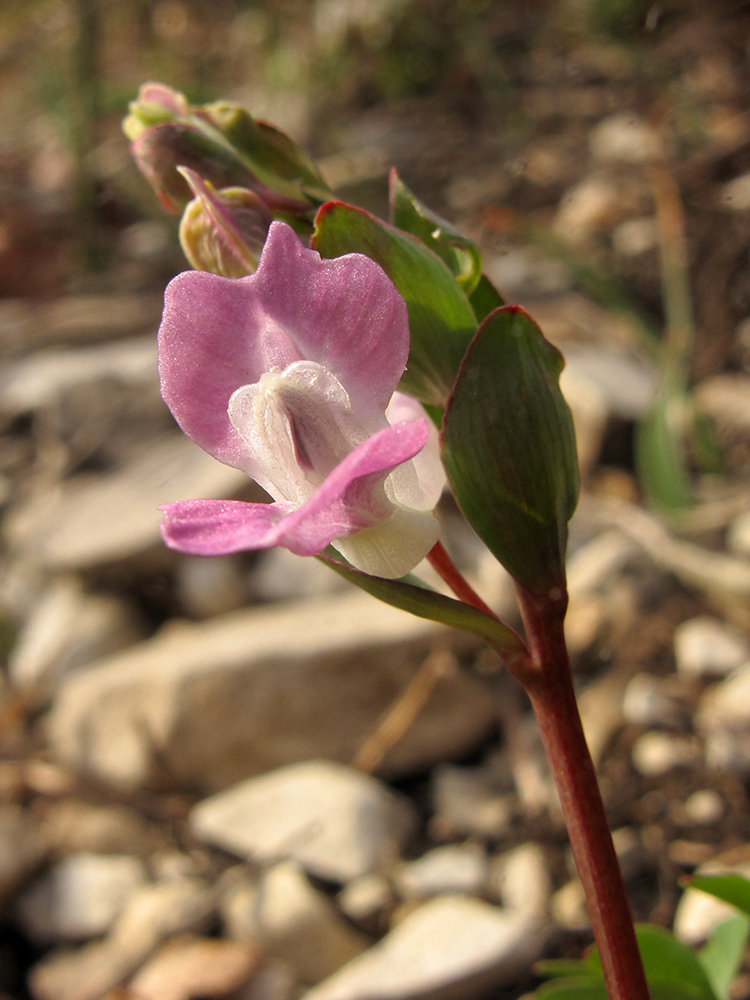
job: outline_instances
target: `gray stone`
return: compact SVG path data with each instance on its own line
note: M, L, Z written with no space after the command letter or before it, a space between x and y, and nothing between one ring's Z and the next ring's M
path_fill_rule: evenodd
M646 673L638 673L629 682L625 690L623 701L623 714L625 721L633 725L644 726L674 726L681 721L683 714L679 706L668 694L662 679Z
M28 504L13 509L6 520L5 533L11 547L33 562L52 569L84 569L127 557L159 543L160 504L189 497L226 497L249 485L249 480L240 472L216 461L186 437L171 434L151 442L141 455L119 470L107 475L77 476L63 484L58 492L45 491Z
M384 876L377 873L371 873L352 880L338 893L337 902L342 912L355 923L363 925L378 921L381 916L393 910L395 903L395 896L390 881Z
M494 858L491 863L490 884L493 890L507 909L516 911L531 917L541 918L547 916L552 890L551 881L543 847L539 844L531 842L521 845Z
M613 161L634 164L646 163L663 156L663 144L657 130L650 126L639 116L629 111L622 111L609 116L597 124L589 136L589 145L594 158L601 161Z
M53 582L41 596L30 617L22 629L8 661L9 675L14 686L26 689L34 688L42 695L62 675L126 647L143 638L144 630L133 610L124 602L114 597L98 594L89 595L84 593L78 580L73 577L63 577Z
M267 954L284 962L294 970L299 981L307 985L314 985L331 975L366 949L371 942L346 923L329 898L312 887L300 866L294 861L284 861L265 872L258 886L247 882L230 889L223 906L223 915L229 936L237 940L260 942Z
M451 844L432 849L417 860L404 863L395 870L392 877L396 889L405 900L413 901L443 894L481 894L486 890L489 872L488 859L483 849L473 844Z
M434 636L447 634L442 627L407 614L354 590L339 596L285 607L266 607L240 611L213 621L169 626L154 638L62 681L48 724L52 746L61 760L100 779L129 789L151 783L191 785L215 789L295 761L321 757L350 762L380 716L392 704L428 655ZM409 732L386 754L380 771L388 776L412 772L472 750L494 724L492 704L481 681L460 671L441 679ZM452 641L470 649L475 642L457 634Z
M719 821L725 813L725 804L720 795L714 789L701 789L690 795L684 804L685 814L690 822L699 825L709 825Z
M24 930L36 942L46 942L83 940L101 935L112 926L129 897L147 882L143 862L136 858L123 855L103 855L79 852L61 860L26 889L18 899L17 911Z
M184 934L170 940L143 966L128 985L128 993L140 1000L192 1000L198 996L205 999L230 995L236 997L235 991L244 985L257 970L262 960L261 950L257 945Z
M679 625L675 631L674 642L675 659L678 672L686 676L701 677L714 677L725 676L744 663L750 660L750 643L745 635L729 625L715 618L701 616L689 620Z
M440 896L424 904L405 917L382 941L305 995L305 1000L409 1000L428 996L433 1000L469 1000L511 981L540 957L547 931L536 921L463 896Z
M430 821L430 832L433 837L440 840L474 835L494 837L508 824L513 811L512 796L499 794L492 782L492 777L485 769L461 767L443 763L434 769L431 776L433 816Z
M198 804L191 813L190 824L194 834L202 840L258 862L267 862L294 857L310 874L341 883L386 868L395 860L416 822L413 806L405 799L397 796L374 778L340 764L324 761L311 761L290 766L241 783Z
M39 1000L100 1000L108 991L131 975L160 944L175 934L201 926L215 908L216 900L205 884L197 879L179 879L142 887L132 895L109 934L103 939L78 948L55 951L44 958L30 971L29 984L33 995Z
M645 777L654 777L664 774L677 767L694 765L701 759L701 749L693 738L677 737L664 732L652 731L644 734L637 740L632 749L631 754L634 766Z

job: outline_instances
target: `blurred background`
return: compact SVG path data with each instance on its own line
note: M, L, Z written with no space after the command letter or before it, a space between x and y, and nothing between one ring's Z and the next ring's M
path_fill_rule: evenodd
M5 0L0 6L0 621L0 996L61 1000L228 996L250 1000L294 1000L436 895L461 891L494 910L524 915L525 964L493 965L491 995L515 998L537 985L530 964L542 955L573 955L590 937L554 794L524 701L477 646L349 593L323 566L278 551L201 561L165 550L158 536L158 504L194 496L255 498L251 483L202 454L178 433L158 394L154 337L166 282L185 267L176 227L131 161L120 123L141 82L157 80L185 93L192 104L231 98L279 127L310 152L339 196L385 216L388 168L394 165L416 196L478 241L487 273L509 302L524 304L568 359L563 384L576 421L585 494L572 526L569 635L586 722L637 916L671 927L680 893L677 879L716 857L748 863L750 756L750 180L750 5L744 0L224 0ZM332 871L303 858L307 824L267 854L235 816L203 820L206 796L316 757L341 763L403 796L376 864ZM242 918L259 884L290 887L272 866L281 854L303 867L294 877L330 953ZM447 545L493 607L516 620L510 585L445 500ZM188 930L198 973L170 994L146 960ZM170 916L116 930L125 902L166 886ZM460 851L428 874L405 867L447 847ZM480 996L471 955L455 996ZM236 970L211 986L201 969ZM685 941L705 932L683 920Z

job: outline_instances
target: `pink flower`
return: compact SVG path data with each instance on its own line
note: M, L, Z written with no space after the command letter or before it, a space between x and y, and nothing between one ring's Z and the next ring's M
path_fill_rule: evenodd
M405 303L380 266L358 253L327 261L304 247L286 223L274 222L255 274L234 280L202 272L183 272L168 285L159 339L159 364L162 394L184 432L214 457L247 473L275 499L271 504L218 500L181 501L163 506L162 534L169 547L206 556L282 545L298 555L316 555L332 544L354 567L376 576L399 577L411 570L436 543L440 529L432 512L445 483L435 430L416 401L395 391L408 359L409 329Z

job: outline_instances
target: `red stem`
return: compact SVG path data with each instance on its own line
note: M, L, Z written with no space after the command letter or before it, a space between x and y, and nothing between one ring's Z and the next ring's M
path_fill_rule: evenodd
M440 541L439 540L428 554L427 559L442 579L453 592L459 600L497 619L498 617L492 610L473 589L464 578L453 562Z
M562 590L544 598L531 594L518 587L521 608L536 667L532 681L526 677L526 686L538 723L544 746L558 791L576 863L584 890L589 916L603 969L606 988L610 1000L649 1000L649 993L618 861L612 840L591 756L586 742L576 701L563 630L566 599Z

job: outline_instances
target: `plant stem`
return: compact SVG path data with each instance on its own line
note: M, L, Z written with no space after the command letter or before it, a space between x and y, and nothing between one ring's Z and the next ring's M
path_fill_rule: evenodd
M649 993L635 935L632 919L593 764L585 739L574 691L563 628L566 599L564 591L548 596L531 594L519 587L519 600L536 669L532 678L526 677L525 683L537 720L546 753L558 791L603 970L609 1000L649 1000Z
M441 578L460 600L494 618L498 617L492 610L473 589L462 575L453 562L440 541L439 540L428 554L427 559Z

